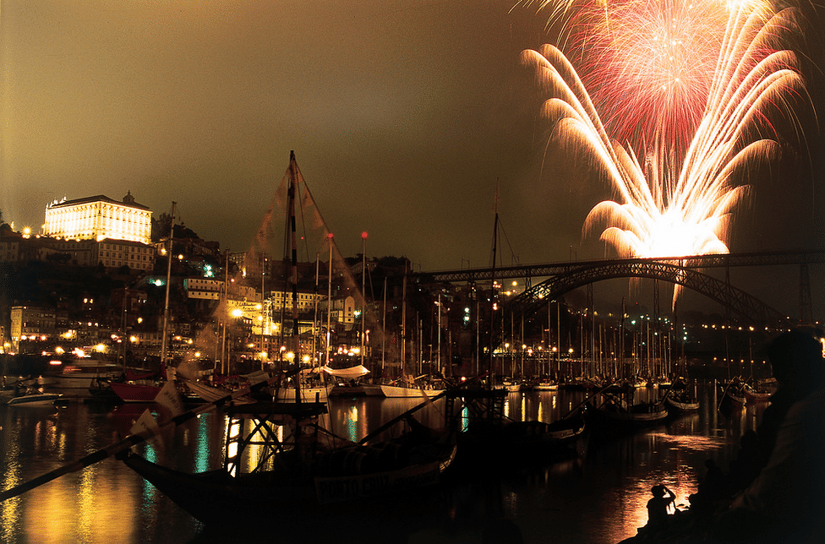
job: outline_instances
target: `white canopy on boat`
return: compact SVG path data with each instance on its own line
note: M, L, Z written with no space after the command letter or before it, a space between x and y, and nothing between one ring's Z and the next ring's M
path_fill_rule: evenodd
M345 379L354 379L362 376L370 372L367 368L362 365L340 369L334 369L328 366L321 367L323 371L332 376L339 377Z

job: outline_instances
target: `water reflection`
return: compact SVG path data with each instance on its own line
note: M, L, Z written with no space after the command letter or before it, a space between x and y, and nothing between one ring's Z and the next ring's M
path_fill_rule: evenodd
M525 542L546 542L549 537L573 544L612 543L633 535L646 521L646 505L652 486L662 482L677 494L677 503L685 503L689 494L694 493L706 459L712 458L725 470L736 454L741 433L756 426L766 405L739 406L725 416L717 411L717 391L712 387L700 388L701 410L645 432L604 441L589 449L586 456L544 466L515 466L502 477L500 471L455 476L443 491L410 507L398 508L392 522L405 528L392 533L412 544L480 542L483 534L517 528ZM108 459L1 503L0 541L7 543L52 542L144 543L227 542L221 531L207 530L117 460ZM124 436L145 407L117 407L74 404L59 410L25 410L0 407L0 457L4 490L43 474L117 441ZM180 470L199 472L222 466L228 420L222 412L209 412L191 420L176 431L138 449L144 456ZM386 421L419 404L419 399L331 399L325 422L335 434L357 441ZM506 412L511 419L551 422L567 414L585 398L584 392L515 393L506 397ZM343 522L335 525L337 542L386 542L386 530ZM444 399L416 413L423 423L437 427L444 421ZM272 533L247 535L249 542L273 542ZM658 392L641 390L638 395L654 395ZM277 542L293 542L287 536Z

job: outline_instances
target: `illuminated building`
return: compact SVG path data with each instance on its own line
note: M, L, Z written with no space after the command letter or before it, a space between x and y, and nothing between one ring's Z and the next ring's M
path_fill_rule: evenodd
M215 300L220 300L224 287L224 281L215 279L199 277L184 278L184 289L186 290L188 298Z
M54 336L56 332L57 316L56 310L43 307L19 306L13 306L10 311L10 335L12 343L18 347L20 340L29 339L45 340Z
M43 227L43 234L50 237L81 240L90 239L100 241L105 239L138 242L144 244L151 244L151 211L145 206L137 203L129 191L121 203L102 195L72 200L65 200L47 205L45 215L45 223Z
M270 291L270 297L268 300L271 302L273 309L279 310L283 308L291 310L294 302L297 307L299 313L312 311L315 307L316 302L325 301L327 297L326 295L298 289L297 292L297 300L293 302L292 293L278 290Z
M154 264L154 248L138 242L119 240L106 239L98 244L98 248L97 261L101 263L108 268L118 268L123 266L127 266L133 270L137 270L152 271Z

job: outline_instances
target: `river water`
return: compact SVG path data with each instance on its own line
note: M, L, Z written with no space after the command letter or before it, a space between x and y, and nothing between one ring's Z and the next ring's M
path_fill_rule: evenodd
M603 441L591 441L583 455L551 464L536 466L491 467L454 477L427 503L398 503L397 510L411 513L382 524L367 513L358 519L321 517L303 529L277 512L251 513L272 524L241 535L204 527L113 457L68 474L0 504L2 543L109 543L318 542L397 542L423 544L487 542L486 537L497 529L515 531L524 543L612 544L633 535L646 521L646 505L652 485L663 483L676 493L678 503L686 503L704 471L704 461L712 457L724 470L736 455L741 433L756 427L766 404L735 407L726 417L717 412L717 395L712 383L697 386L702 405L698 413L676 418L661 426ZM7 489L79 459L124 437L146 406L74 403L62 408L0 407L0 462L2 466L2 489ZM226 421L222 412L210 412L135 450L152 460L187 471L201 471L221 466ZM334 433L356 440L389 419L419 403L416 399L330 398L328 422ZM554 421L584 399L584 393L560 391L509 394L504 415L516 420ZM417 413L424 423L435 425L442 419L443 400ZM501 536L489 542L505 542Z

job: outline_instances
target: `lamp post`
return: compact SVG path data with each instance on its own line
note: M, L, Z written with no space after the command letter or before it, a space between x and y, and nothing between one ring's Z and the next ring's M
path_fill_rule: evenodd
M557 376L556 378L557 380L561 372L560 369L558 357L558 348L557 346L553 346L552 350L553 354L553 357L556 364L556 372Z

